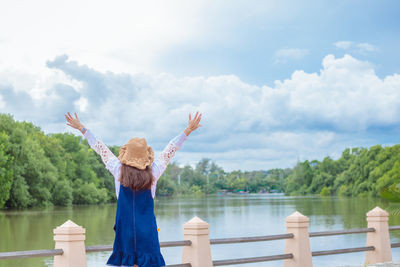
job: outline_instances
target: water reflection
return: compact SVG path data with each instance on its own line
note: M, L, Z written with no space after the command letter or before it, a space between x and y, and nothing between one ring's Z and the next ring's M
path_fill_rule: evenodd
M383 208L387 208L387 204L379 199L360 198L312 197L287 197L279 195L231 195L223 197L211 196L204 198L157 198L155 209L160 230L160 241L182 240L182 224L194 216L198 216L210 224L210 232L211 238L265 235L285 233L284 218L296 210L311 218L310 231L366 227L365 213L378 205ZM38 209L6 211L0 212L0 251L10 251L40 249L48 249L54 246L52 230L69 219L86 228L86 245L112 244L114 236L112 228L116 209L114 204L96 206L78 206L63 208L58 207L46 209ZM213 259L221 259L282 254L284 246L284 241L223 245L216 245L212 247ZM312 250L318 250L361 246L365 245L365 235L347 235L343 236L324 237L311 239ZM363 264L364 253L318 257L314 258L314 266L338 266L346 264ZM0 266L51 266L52 258L36 258L30 259L0 261ZM108 257L109 252L88 254L88 266L103 266ZM180 262L181 248L167 248L162 250L168 264ZM245 266L282 266L281 262L250 264ZM400 217L391 217L389 221L390 225L400 225ZM400 242L400 230L391 234L393 242ZM400 261L400 248L393 251L395 257Z

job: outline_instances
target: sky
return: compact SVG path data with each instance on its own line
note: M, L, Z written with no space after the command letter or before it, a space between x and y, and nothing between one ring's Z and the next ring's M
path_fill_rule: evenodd
M81 134L65 125L65 112L77 112L83 124L105 143L111 145L123 145L133 136L145 137L156 152L161 151L166 144L186 127L188 113L203 112L203 127L191 134L175 158L177 164L194 164L202 158L210 158L226 170L262 170L292 167L299 161L339 157L344 149L350 147L368 147L378 144L386 146L400 143L400 20L398 13L400 2L395 0L297 1L222 0L158 1L116 1L4 0L0 2L0 112L12 114L16 120L33 122L46 133L70 132Z

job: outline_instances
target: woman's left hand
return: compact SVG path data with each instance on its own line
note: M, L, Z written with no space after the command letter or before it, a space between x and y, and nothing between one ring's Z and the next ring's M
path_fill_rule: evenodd
M189 119L187 128L184 131L187 137L190 133L195 130L202 126L200 123L202 115L201 112L199 115L199 112L196 112L195 116L192 120L190 112L189 114Z
M67 125L71 126L73 128L80 130L85 127L81 124L81 123L76 113L74 113L75 117L74 119L69 112L65 115L65 116L68 122Z

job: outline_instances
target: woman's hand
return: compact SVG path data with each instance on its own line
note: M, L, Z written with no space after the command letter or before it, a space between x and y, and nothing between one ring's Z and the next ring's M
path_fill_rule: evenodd
M197 128L203 126L200 123L200 121L202 116L203 115L198 113L200 112L196 112L195 116L192 120L190 112L189 114L189 119L187 128L184 131L187 137L193 131L197 129Z
M67 125L71 126L71 127L76 129L81 130L84 128L83 123L82 125L76 113L74 113L75 117L74 119L69 112L65 115L65 116L68 122Z

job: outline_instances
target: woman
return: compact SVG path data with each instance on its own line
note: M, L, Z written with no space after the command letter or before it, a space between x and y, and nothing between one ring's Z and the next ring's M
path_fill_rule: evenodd
M128 143L120 148L120 152L118 158L113 154L106 145L99 140L80 122L76 113L74 119L69 112L65 116L70 127L80 130L87 140L91 148L95 150L100 156L105 166L111 173L114 177L115 183L115 190L117 198L117 210L114 228L115 232L115 238L113 248L113 252L108 260L107 265L114 266L124 266L153 267L166 266L160 251L156 220L154 213L154 200L157 181L165 170L169 162L177 150L179 150L185 140L190 133L200 127L200 122L202 114L196 113L194 118L192 119L190 114L187 128L181 133L169 142L169 143L154 161L154 153L151 147L148 146L145 139L136 137L129 140Z

